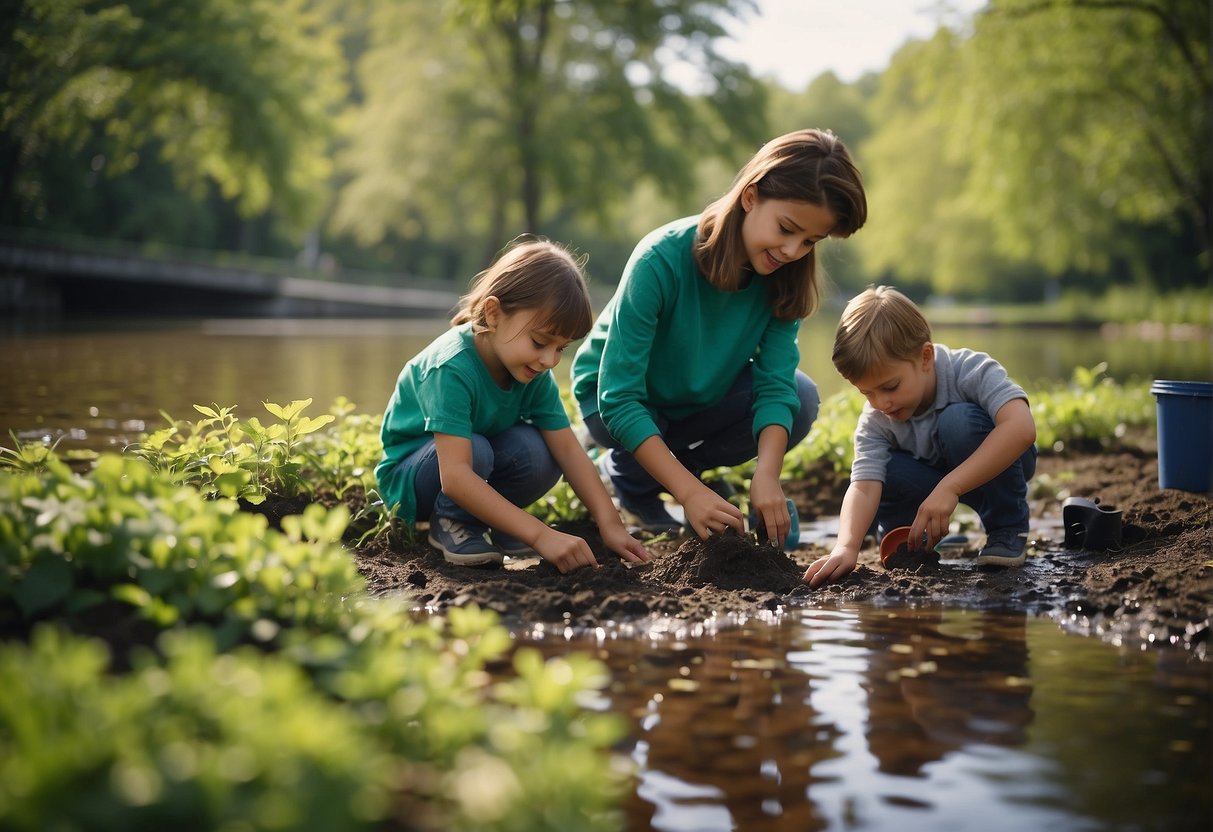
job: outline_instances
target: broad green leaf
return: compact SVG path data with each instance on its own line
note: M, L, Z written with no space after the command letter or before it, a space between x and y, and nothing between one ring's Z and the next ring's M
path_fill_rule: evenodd
M73 588L74 580L73 568L67 561L59 557L48 555L36 559L22 580L13 589L14 599L24 615L28 618L54 606L66 598Z

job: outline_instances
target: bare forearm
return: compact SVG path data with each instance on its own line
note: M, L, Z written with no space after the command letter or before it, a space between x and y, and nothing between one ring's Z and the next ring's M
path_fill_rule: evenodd
M838 541L837 545L858 552L862 547L864 539L876 515L884 485L879 481L853 481L845 493L841 510Z
M969 458L943 478L941 483L958 497L985 484L1004 471L1032 445L1036 438L1035 424L1026 402L1022 400L1014 400L999 410L994 428Z
M778 481L782 468L784 456L787 450L788 433L784 428L778 425L767 425L760 433L758 439L758 452L754 476L769 477Z
M696 476L689 471L679 462L659 435L653 435L640 444L633 453L635 457L649 474L660 483L680 503L685 504L702 484Z

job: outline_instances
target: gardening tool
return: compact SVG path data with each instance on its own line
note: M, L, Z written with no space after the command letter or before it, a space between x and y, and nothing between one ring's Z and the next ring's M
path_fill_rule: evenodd
M1063 502L1062 515L1064 530L1064 544L1067 549L1081 549L1100 550L1119 549L1122 541L1122 525L1121 512L1112 507L1101 506L1096 501L1078 497L1070 497Z

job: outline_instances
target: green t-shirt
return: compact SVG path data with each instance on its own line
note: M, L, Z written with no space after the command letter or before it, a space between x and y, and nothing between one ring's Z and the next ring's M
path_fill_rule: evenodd
M692 248L699 216L677 220L648 234L634 249L615 292L576 354L571 370L572 390L584 417L598 412L611 435L630 451L659 431L652 415L659 412L673 419L683 419L720 401L748 362L753 361L754 406L752 427L754 435L773 423L789 430L800 408L794 375L799 363L798 320L784 321L774 318L767 300L765 278L756 275L740 292L726 292L710 284L696 265Z
M384 416L381 432L384 456L375 469L380 491L387 505L399 504L398 515L411 523L416 517L414 486L415 469L403 470L398 463L430 440L435 432L470 438L475 434L490 437L522 421L542 430L557 430L571 425L550 369L525 384L512 380L508 389L499 388L476 351L471 324L463 324L446 331L406 364L399 375Z

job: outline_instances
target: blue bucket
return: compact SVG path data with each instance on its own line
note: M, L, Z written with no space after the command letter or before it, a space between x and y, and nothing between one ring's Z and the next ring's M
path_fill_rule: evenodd
M1150 391L1157 397L1157 420L1159 483L1161 488L1204 493L1213 488L1213 382L1155 380Z

